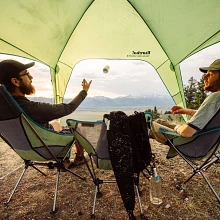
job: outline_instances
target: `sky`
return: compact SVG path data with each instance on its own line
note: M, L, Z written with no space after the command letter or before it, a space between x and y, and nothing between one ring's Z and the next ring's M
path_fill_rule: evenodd
M169 95L166 89L157 73L151 65L143 61L135 60L91 60L85 60L78 63L74 68L69 82L67 88L66 93L64 98L70 98L75 97L82 88L81 84L83 77L88 81L92 80L92 82L88 96L92 97L97 96L104 96L112 98L130 95L135 96L155 93ZM197 81L201 79L202 74L199 70L199 67L208 66L216 59L220 58L220 43L218 43L197 53L186 60L180 65L184 85L188 85L188 80L193 76ZM40 97L47 97L52 98L53 96L52 88L49 69L48 67L40 63L36 62L35 66L29 69L29 71L33 77L33 84L36 89L36 94L33 96ZM30 60L9 55L0 54L0 60L9 59L14 59L24 63L32 62ZM108 73L103 73L103 68L107 65L110 67Z

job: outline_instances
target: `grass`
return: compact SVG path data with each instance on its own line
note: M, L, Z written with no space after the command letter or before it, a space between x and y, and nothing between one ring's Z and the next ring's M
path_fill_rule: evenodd
M55 214L49 214L53 204L53 196L55 184L56 170L41 169L48 174L45 178L33 169L28 169L10 203L6 206L2 203L6 201L20 174L22 169L20 169L1 180L0 203L0 219L30 219L37 220L52 219L63 220L67 219L82 220L90 219L90 213L93 205L94 187L85 165L73 169L74 172L87 177L87 181L85 182L65 172L60 174L60 180L59 191L57 201L58 212ZM161 177L164 196L163 203L159 206L152 205L149 201L149 181L141 176L140 181L140 186L143 194L141 199L144 212L148 219L155 220L200 220L220 219L219 205L205 182L200 175L196 175L187 185L186 191L178 191L175 186L184 181L191 172L188 165L183 160L177 157L168 161L165 157L168 148L152 140L152 149L156 156L156 162L159 174ZM96 212L96 219L100 220L109 219L109 220L128 219L116 185L114 184L103 184L101 190L103 193L103 197L97 201ZM12 170L17 166L22 164L22 160L5 143L1 142L0 149L0 177ZM220 194L219 180L220 178L220 167L216 165L209 169L206 173L216 190ZM139 212L138 205L136 202L135 214L139 220ZM111 179L115 175L110 171L106 175ZM106 173L102 172L99 174L103 175Z

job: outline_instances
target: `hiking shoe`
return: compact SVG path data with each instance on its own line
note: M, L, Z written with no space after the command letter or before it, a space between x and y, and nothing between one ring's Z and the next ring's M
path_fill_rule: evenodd
M63 163L65 167L68 167L69 166L71 162L69 158L65 159Z
M68 168L68 167L71 163L70 159L68 158L66 158L63 162L64 168L63 166L60 170L60 172L66 172L66 169L64 167Z
M76 156L73 161L69 164L68 169L70 169L70 168L78 166L84 163L85 163L83 156L80 156L80 157L76 155Z

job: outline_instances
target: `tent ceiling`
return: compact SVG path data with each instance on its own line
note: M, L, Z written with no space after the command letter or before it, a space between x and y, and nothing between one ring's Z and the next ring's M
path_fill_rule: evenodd
M87 0L15 0L1 0L0 3L1 12L0 17L0 53L13 54L33 59L48 65L51 69L51 76L53 84L55 99L57 103L61 102L64 95L65 91L72 69L82 59L94 58L117 59L140 59L148 62L154 66L171 95L176 103L184 106L185 104L183 93L182 80L179 65L182 61L199 50L216 43L220 41L220 25L218 21L220 20L220 0L214 0L207 1L203 0L168 0L164 1L158 0L93 0L95 1ZM141 56L133 53L138 52L150 53Z

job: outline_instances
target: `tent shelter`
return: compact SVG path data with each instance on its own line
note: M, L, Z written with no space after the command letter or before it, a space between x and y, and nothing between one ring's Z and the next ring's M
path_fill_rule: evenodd
M68 81L71 75L72 69L80 60L91 58L120 59L139 59L150 63L157 71L173 99L176 104L184 106L185 104L181 74L179 65L184 60L193 54L203 49L220 41L220 0L30 0L0 0L0 7L1 11L0 18L0 53L11 54L32 59L45 64L50 67L54 95L56 104L62 102Z

